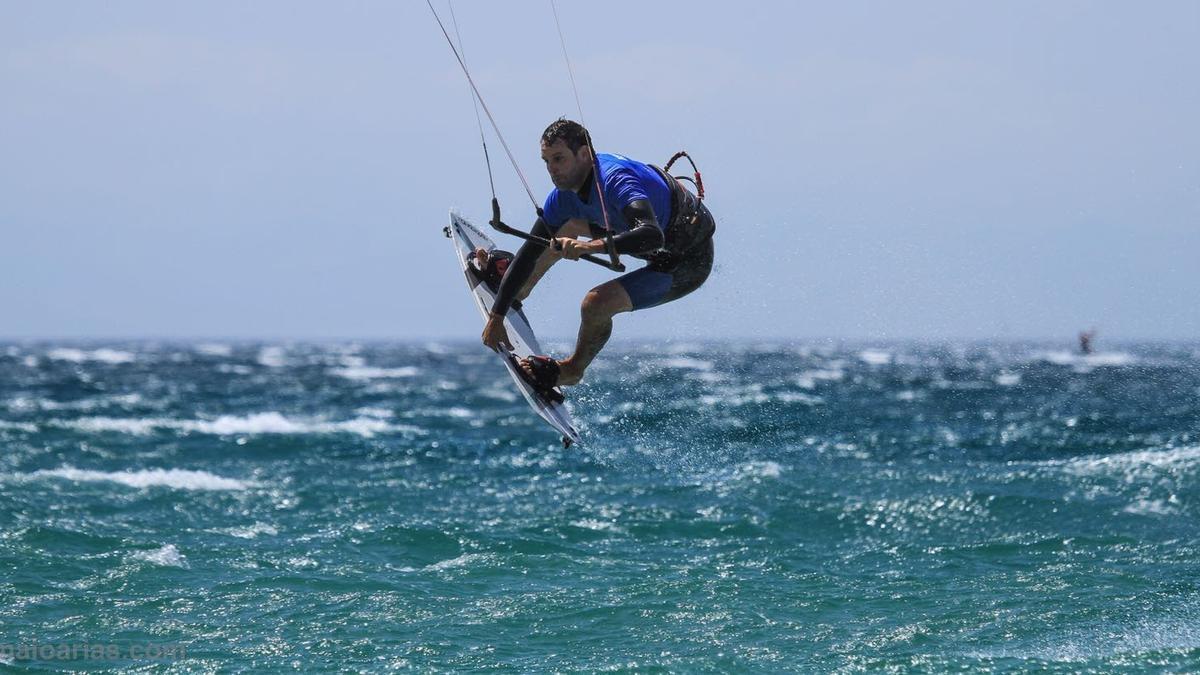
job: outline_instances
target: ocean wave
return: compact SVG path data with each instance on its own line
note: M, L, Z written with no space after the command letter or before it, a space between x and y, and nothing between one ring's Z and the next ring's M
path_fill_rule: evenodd
M195 345L194 349L196 353L207 356L222 357L230 357L234 351L230 345L215 343L204 343Z
M61 402L48 399L37 399L25 397L18 397L11 399L4 404L9 410L24 412L42 410L46 411L59 410L76 410L87 411L112 405L127 407L145 404L145 399L138 393L125 394L88 398L71 401Z
M683 356L677 356L656 362L662 367L676 369L690 369L700 371L710 371L714 368L714 364L709 361Z
M286 353L282 347L274 346L270 346L260 350L257 357L257 362L261 365L266 367L277 368L287 366Z
M716 395L701 395L699 401L705 406L715 406L720 405L732 407L738 407L748 405L759 405L771 401L771 396L761 391L761 387L748 387L740 391L728 392Z
M842 380L845 376L845 372L840 369L813 369L801 372L793 378L793 382L802 388L807 389L812 389L816 387L818 382L824 381L831 382L836 382Z
M419 374L420 369L413 366L394 368L385 368L361 366L353 366L331 369L330 374L353 380L363 380L413 377Z
M625 533L624 529L612 522L593 518L585 518L570 522L570 526L600 532L607 532L620 534Z
M733 475L735 479L752 479L777 478L781 476L784 469L782 465L773 461L751 461L740 465L736 468Z
M445 572L451 570L471 567L473 564L494 558L491 554L475 553L467 553L451 559L448 559L427 565L419 569L411 566L406 566L395 568L398 571L404 573L429 572Z
M90 417L67 421L50 421L47 425L72 428L79 431L92 433L113 432L134 435L145 435L151 433L155 428L166 424L167 420L145 419L128 419L104 417Z
M800 392L782 391L769 394L763 391L761 385L753 385L746 387L733 387L728 390L713 394L705 394L700 396L698 400L702 405L707 406L741 407L751 405L761 405L772 402L779 403L798 403L806 405L820 405L825 402L823 398Z
M480 561L488 559L489 555L478 553L469 553L450 559L437 562L425 567L424 571L444 571L457 568L468 567Z
M1171 504L1178 504L1178 499L1173 495L1167 499L1140 499L1126 506L1122 512L1138 515L1154 516L1167 515L1174 515L1179 513L1179 509Z
M890 364L893 359L893 355L887 351L876 349L869 349L859 352L858 356L861 361L870 365L877 366Z
M47 358L54 360L66 361L80 363L92 361L113 364L122 364L136 361L136 355L130 352L106 348L98 349L90 352L74 348L55 348L46 353Z
M1200 629L1197 629L1195 612L1186 606L1171 610L1165 615L1156 615L1122 625L1105 624L1066 631L1061 634L1042 635L1032 646L1018 649L1008 647L972 652L970 656L993 658L1037 659L1052 662L1083 663L1103 659L1158 654L1174 651L1194 650L1200 647ZM1122 672L1130 672L1129 661Z
M660 349L655 347L653 351L674 355L678 355L702 352L706 351L703 345L697 343L681 342L676 342L666 345Z
M250 526L226 528L214 531L223 534L244 539L255 539L259 534L264 534L273 536L278 534L278 530L273 526L268 523L257 522Z
M764 460L752 460L735 465L721 468L706 472L700 475L701 482L709 484L724 484L732 482L751 481L756 482L766 479L779 478L785 470L784 466L774 461Z
M158 566L184 568L190 567L185 558L173 544L166 544L158 549L150 551L143 551L132 554L129 558L150 563Z
M226 478L208 472L178 469L149 469L133 471L120 471L112 472L78 469L68 465L52 470L41 470L22 476L29 479L56 478L77 482L113 482L135 488L164 487L186 490L227 491L236 491L245 490L261 486L258 482Z
M1009 387L1018 385L1021 381L1021 375L1014 373L999 373L994 378L994 382L999 386Z
M299 420L291 419L277 412L265 412L242 417L225 415L212 420L183 420L160 418L128 418L90 417L71 420L54 420L48 423L53 426L69 428L87 432L114 432L135 435L147 435L160 428L186 432L219 435L248 434L314 434L351 433L366 437L387 433L424 433L420 427L408 425L395 425L373 417L361 417L337 422L314 420Z
M362 407L355 410L355 413L361 416L369 418L384 419L390 418L395 416L394 411L386 408Z
M1097 455L1061 460L1049 460L1048 464L1057 465L1073 475L1086 476L1119 474L1131 478L1149 473L1175 472L1200 466L1200 446L1166 449L1153 449L1133 451L1108 455Z
M1126 366L1135 364L1139 361L1133 354L1122 352L1104 352L1085 355L1064 350L1060 351L1043 352L1036 355L1034 360L1039 360L1056 365L1093 367L1108 366Z

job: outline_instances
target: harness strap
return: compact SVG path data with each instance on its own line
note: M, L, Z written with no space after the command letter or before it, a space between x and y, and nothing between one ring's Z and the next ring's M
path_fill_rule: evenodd
M686 177L674 177L658 166L650 165L666 183L670 191L671 199L671 222L667 224L666 239L663 247L644 256L636 256L650 261L652 267L660 271L671 271L694 251L709 241L715 232L715 223L697 195L693 195L680 184L678 179L691 180ZM678 238L694 232L693 228L700 223L702 218L712 226L680 249Z
M703 201L705 194L701 174L696 165L690 156L686 151L681 150L675 153L666 164L663 170L665 172L669 172L672 166L679 158L686 158L691 165L693 170L694 180L683 177L687 180L691 180L696 185L698 198Z

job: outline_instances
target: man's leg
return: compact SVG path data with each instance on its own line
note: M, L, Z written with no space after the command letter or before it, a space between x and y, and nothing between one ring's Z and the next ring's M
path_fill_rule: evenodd
M586 369L605 345L612 332L612 317L618 313L632 311L633 304L627 292L618 281L613 280L599 286L588 292L581 305L581 322L575 350L571 356L559 362L560 370L559 385L575 385L581 380Z

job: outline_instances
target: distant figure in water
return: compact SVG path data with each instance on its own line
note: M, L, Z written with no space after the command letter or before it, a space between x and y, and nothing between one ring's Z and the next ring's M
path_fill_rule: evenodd
M1090 330L1079 333L1079 340L1080 352L1084 355L1089 355L1093 353L1092 341L1096 334L1096 330L1094 328Z

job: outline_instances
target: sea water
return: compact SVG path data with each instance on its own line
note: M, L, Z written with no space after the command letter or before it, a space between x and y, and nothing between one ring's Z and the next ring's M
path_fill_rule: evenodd
M1200 668L1200 345L1125 344L1085 357L1054 344L685 343L611 344L569 398L585 442L566 450L520 398L498 360L476 343L0 343L0 668L205 672L379 671L852 672L1185 672Z

